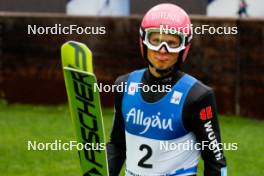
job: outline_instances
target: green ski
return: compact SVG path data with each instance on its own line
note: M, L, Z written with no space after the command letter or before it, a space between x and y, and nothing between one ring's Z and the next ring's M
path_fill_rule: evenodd
M105 139L103 121L98 87L94 85L98 82L93 72L92 59L92 53L86 45L75 41L70 41L63 44L61 49L62 61L64 77L65 81L69 104L71 116L78 143L82 143L85 148L78 151L81 167L83 172L83 176L108 176L108 169L106 151Z

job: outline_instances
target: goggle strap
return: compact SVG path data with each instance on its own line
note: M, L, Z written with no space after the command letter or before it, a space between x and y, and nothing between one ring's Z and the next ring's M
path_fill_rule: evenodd
M192 34L188 35L185 39L185 46L190 43L193 37L193 35Z
M145 31L141 26L139 31L140 33L140 35L144 40L145 36Z

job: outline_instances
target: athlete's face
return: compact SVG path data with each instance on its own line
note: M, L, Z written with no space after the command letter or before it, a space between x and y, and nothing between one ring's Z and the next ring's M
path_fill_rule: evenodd
M170 53L166 50L165 46L161 47L158 52L150 49L148 49L147 54L147 56L150 61L156 69L160 69L162 70L167 69L171 67L177 62L178 58L178 53ZM156 33L152 33L149 39L149 42L154 44L157 43L157 44L162 41L163 43L163 41L167 42L168 45L173 46L177 46L180 44L180 40L178 36L172 35L161 34L157 32Z

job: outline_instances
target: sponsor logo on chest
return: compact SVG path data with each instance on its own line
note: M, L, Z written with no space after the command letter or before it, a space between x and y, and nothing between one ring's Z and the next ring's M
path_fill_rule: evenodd
M156 114L146 116L144 112L141 109L131 108L127 114L126 115L125 119L126 123L131 123L134 125L138 126L143 127L143 130L138 134L143 134L145 133L152 128L159 129L157 130L162 130L173 131L172 122L172 118L163 118L161 117L161 113L159 112Z

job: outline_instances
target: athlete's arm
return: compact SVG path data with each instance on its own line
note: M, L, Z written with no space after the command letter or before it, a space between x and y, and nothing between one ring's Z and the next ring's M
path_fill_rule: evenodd
M112 129L110 137L110 142L108 142L107 147L108 162L109 168L109 172L110 176L115 176L119 175L119 173L122 167L125 160L126 154L126 153L125 130L123 117L122 114L121 107L123 94L124 93L115 91L114 95L115 111ZM119 77L116 81L114 85L120 85L122 81L123 82L127 81L128 75L127 75Z
M194 132L197 138L197 142L201 144L204 143L204 148L201 152L202 157L204 161L204 176L223 176L225 171L226 165L226 161L223 152L222 147L217 148L212 145L221 143L220 131L217 116L216 106L213 91L209 88L205 86L201 83L197 83L191 90L188 96L189 102L190 103L184 111L185 115L184 117L189 117L184 119L184 123L190 131ZM212 148L209 147L210 144Z

